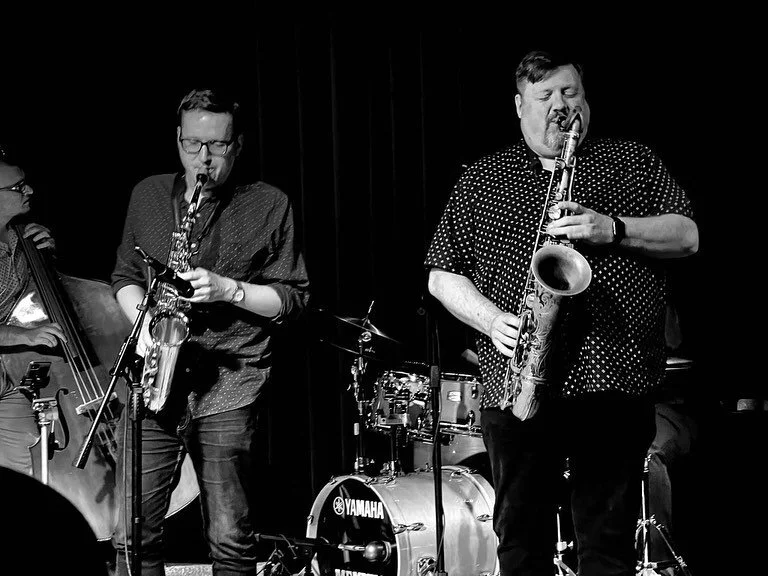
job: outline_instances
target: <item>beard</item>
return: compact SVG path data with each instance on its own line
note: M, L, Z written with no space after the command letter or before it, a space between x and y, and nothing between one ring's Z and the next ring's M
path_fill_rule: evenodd
M548 123L544 136L544 144L550 149L556 152L561 152L565 138L565 133L560 130L560 124L556 121L552 121Z

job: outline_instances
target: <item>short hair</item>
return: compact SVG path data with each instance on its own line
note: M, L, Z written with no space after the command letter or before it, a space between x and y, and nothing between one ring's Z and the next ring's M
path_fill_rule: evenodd
M181 126L182 113L195 110L203 110L215 113L228 113L232 115L233 119L233 128L235 137L242 132L242 127L240 119L240 105L231 93L223 90L205 89L192 89L181 101L177 110L177 115L178 125Z
M573 65L583 82L583 64L566 54L539 50L535 50L527 53L521 60L516 70L516 85L518 93L522 93L521 86L524 82L533 83L539 82L548 76L551 72L560 67L569 65Z

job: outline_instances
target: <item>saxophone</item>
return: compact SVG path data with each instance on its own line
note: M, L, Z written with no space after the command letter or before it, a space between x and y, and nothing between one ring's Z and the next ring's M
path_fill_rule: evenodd
M591 282L592 271L584 256L578 253L567 239L561 240L546 234L548 224L564 215L556 204L563 200L570 201L576 163L575 151L581 132L581 109L577 106L560 125L564 140L562 149L552 174L539 225L524 291L517 313L519 318L518 337L506 370L504 394L499 406L503 410L511 406L513 414L521 420L530 419L537 413L541 398L541 388L550 384L553 376L552 355L555 349L555 340L562 299L582 293Z
M188 318L186 314L191 304L185 300L180 300L178 290L169 283L162 282L158 288L152 318L148 327L153 343L145 353L142 380L144 402L149 411L158 412L164 407L169 395L176 364L181 345L186 341L189 335ZM197 174L196 182L188 209L177 230L173 232L167 267L177 272L184 272L190 270L190 238L197 211L200 193L208 179L207 174Z

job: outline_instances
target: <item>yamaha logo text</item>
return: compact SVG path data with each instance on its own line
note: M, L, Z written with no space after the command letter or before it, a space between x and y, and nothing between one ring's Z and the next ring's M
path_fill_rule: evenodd
M365 500L361 499L344 498L337 496L333 502L333 510L339 516L343 515L368 518L384 519L383 502Z

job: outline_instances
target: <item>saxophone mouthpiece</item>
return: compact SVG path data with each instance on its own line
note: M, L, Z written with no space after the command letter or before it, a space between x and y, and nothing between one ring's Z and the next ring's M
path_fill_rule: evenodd
M561 121L560 126L561 131L569 131L572 127L576 120L578 120L577 132L580 132L581 126L581 114L582 110L580 106L575 106L565 118Z

